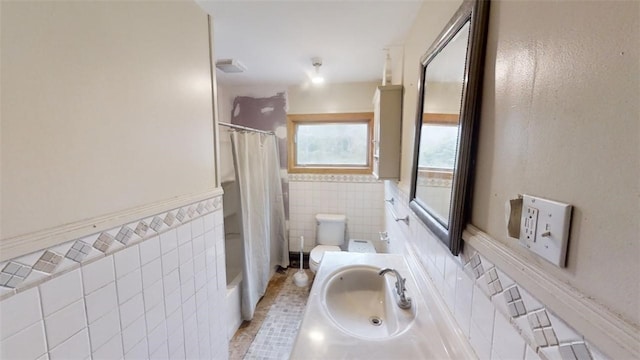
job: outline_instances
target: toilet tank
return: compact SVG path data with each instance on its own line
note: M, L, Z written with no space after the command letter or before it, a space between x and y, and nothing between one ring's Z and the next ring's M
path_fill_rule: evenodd
M341 214L316 214L317 228L316 240L318 245L333 245L338 246L343 245L345 238L345 234L346 216Z

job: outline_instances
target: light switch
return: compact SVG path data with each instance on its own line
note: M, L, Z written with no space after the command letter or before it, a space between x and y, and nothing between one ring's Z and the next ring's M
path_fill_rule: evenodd
M569 234L572 206L568 204L558 202L528 195L523 195L523 201L520 226L520 244L557 266L564 267L566 262L566 253Z

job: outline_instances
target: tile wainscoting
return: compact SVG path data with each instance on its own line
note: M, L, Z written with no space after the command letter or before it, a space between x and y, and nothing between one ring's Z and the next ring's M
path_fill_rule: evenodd
M222 196L216 196L105 231L68 242L2 263L2 297L0 301L1 324L0 339L0 359L142 359L228 358L228 346L225 321L225 304L226 288Z
M370 176L359 175L299 174L289 174L289 203L290 209L289 230L289 252L298 252L300 248L300 235L305 237L304 252L310 252L316 244L316 224L315 215L321 213L344 214L347 218L347 231L346 238L373 240L379 240L379 231L383 231L384 215L384 187L383 183ZM374 241L375 246L379 246L378 242Z
M392 182L385 181L385 198L395 198L393 209L398 216L410 215L409 225L394 221L388 207L386 214L386 226L390 239L389 252L413 257L420 265L418 271L429 277L438 291L480 359L549 359L571 360L576 359L607 359L603 354L532 295L524 288L467 243L459 256L454 257L446 247L430 233L408 207L409 197Z

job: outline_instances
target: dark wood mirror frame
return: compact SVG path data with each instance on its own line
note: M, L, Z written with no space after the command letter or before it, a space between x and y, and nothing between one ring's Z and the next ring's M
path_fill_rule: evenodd
M465 0L435 41L420 60L420 80L418 84L418 103L416 117L416 130L415 134L410 207L425 224L450 250L454 255L458 255L462 246L462 233L467 223L471 203L480 110L489 7L489 0ZM418 178L418 164L421 130L423 122L424 92L427 66L453 38L464 25L469 22L469 37L466 55L465 81L463 89L459 120L458 141L449 212L448 227L442 224L424 207L416 199L416 190Z

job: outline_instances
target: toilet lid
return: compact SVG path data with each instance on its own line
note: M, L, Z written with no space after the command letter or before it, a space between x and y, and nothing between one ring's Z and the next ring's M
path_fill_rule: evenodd
M376 253L376 250L374 246L370 240L350 239L348 245L348 252L370 253Z
M319 245L312 249L312 250L310 254L310 261L315 262L313 263L319 264L325 252L330 251L341 251L340 247L336 246L326 245Z

